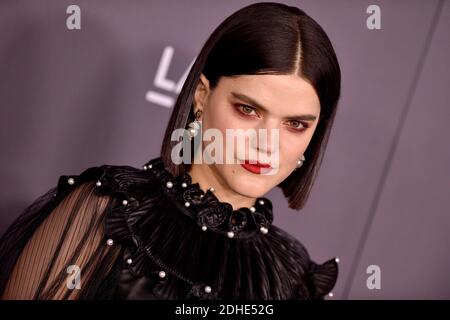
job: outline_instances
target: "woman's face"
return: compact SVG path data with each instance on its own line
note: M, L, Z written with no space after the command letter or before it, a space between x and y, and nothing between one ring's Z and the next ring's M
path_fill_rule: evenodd
M233 77L221 77L214 90L210 90L207 78L202 75L195 94L195 100L196 110L202 110L201 120L204 134L211 128L218 129L223 138L223 162L210 165L212 172L231 190L246 197L254 198L262 196L289 176L297 166L298 161L304 153L310 142L318 122L320 113L320 104L319 99L312 85L297 75L245 75ZM254 136L248 135L244 137L245 143L245 149L239 149L236 137L232 146L226 138L226 129L254 129L257 134L260 129L266 129L267 139L261 139L259 135ZM269 163L272 168L262 169L260 173L240 164L245 160L257 160L261 163ZM227 163L225 157L227 150L232 157L233 163ZM212 141L203 141L203 148L204 152L206 147Z

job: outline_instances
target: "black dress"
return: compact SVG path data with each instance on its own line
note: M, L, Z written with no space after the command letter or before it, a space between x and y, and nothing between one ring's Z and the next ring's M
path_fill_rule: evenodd
M88 168L78 175L62 175L57 185L30 205L9 228L0 240L0 296L5 299L253 299L322 299L331 291L337 279L338 269L335 258L319 265L310 259L307 251L299 241L273 224L272 204L268 198L258 198L253 207L234 210L229 203L219 201L211 190L203 192L197 183L193 183L188 173L173 177L158 156L139 169L130 166L106 165ZM72 265L79 269L68 269Z

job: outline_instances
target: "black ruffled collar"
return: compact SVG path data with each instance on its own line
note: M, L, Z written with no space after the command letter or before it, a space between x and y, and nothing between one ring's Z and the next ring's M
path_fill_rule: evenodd
M266 234L273 221L272 203L269 199L262 197L257 198L252 208L242 207L234 211L230 203L220 201L210 189L205 192L200 188L199 183L192 183L192 178L186 171L175 178L165 167L161 157L157 157L147 162L142 169L149 171L159 180L161 189L174 203L179 210L189 217L192 218L203 231L209 230L221 234L230 238L247 238L259 233Z
M126 166L105 166L86 169L75 181L97 180L98 186L97 191L100 195L109 194L120 200L105 216L105 235L115 243L124 245L123 263L137 280L137 291L142 286L153 292L151 285L140 279L144 274L150 282L161 279L159 273L163 271L175 277L164 277L168 283L162 290L155 289L160 297L174 297L188 290L190 295L204 299L214 298L247 300L286 299L305 299L322 297L330 291L336 282L338 270L336 260L332 259L320 265L311 260L307 251L299 241L275 225L270 225L272 221L272 205L269 200L264 198L255 217L262 215L260 220L252 217L236 231L236 239L227 238L231 220L235 212L214 197L213 193L201 191L198 185L192 184L186 174L174 177L165 169L161 158L155 158L147 163L144 170ZM196 190L200 195L194 198L198 201L188 207L184 205L187 190ZM59 180L59 188L67 188L68 175ZM264 221L269 229L267 234L262 234L258 228ZM202 232L201 226L207 222L207 232ZM205 291L207 286L213 290L209 293ZM218 212L220 206L228 209ZM168 188L168 181L173 184ZM244 209L244 214L250 213Z

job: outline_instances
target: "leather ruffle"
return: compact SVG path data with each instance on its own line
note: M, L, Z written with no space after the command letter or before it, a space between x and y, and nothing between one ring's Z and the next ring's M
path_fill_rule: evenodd
M169 299L174 298L171 294L179 293L180 280L187 289L182 299L247 299L251 300L270 299L307 299L323 297L335 284L337 276L337 264L331 260L320 266L311 261L306 250L300 242L273 224L272 203L267 198L259 198L255 203L255 213L246 208L233 211L230 204L219 201L211 191L203 192L197 184L192 184L188 174L173 177L164 167L160 157L147 162L143 170L128 166L112 166L106 165L86 169L80 176L64 176L60 177L58 192L67 192L72 186L67 186L67 179L74 178L76 182L92 180L99 182L97 190L98 194L111 195L117 200L115 205L106 215L104 221L106 236L124 247L123 264L135 278L146 277L156 284L159 271L164 270L170 280L164 279L167 286L174 286L172 290L164 289L157 295ZM225 234L231 230L237 235L231 239ZM260 232L261 227L267 228L269 232ZM211 288L210 292L205 291L206 285ZM170 180L172 188L166 187ZM126 260L133 261L127 265ZM189 207L184 206L189 201ZM208 227L203 231L202 226Z
M338 271L338 265L335 258L327 261L322 264L318 264L312 261L311 261L310 265L309 276L310 289L313 299L320 299L324 297L329 294L335 285L337 279Z
M272 204L269 199L262 197L257 198L252 208L242 207L234 211L230 203L219 201L211 190L203 191L200 187L198 183L192 183L192 177L186 172L177 177L173 177L165 168L161 158L159 157L151 161L146 164L147 170L159 180L162 190L175 204L179 210L195 221L199 227L205 227L226 237L231 230L236 238L246 238L254 236L257 233L261 232L261 228L269 228L273 221ZM170 187L166 187L169 182Z

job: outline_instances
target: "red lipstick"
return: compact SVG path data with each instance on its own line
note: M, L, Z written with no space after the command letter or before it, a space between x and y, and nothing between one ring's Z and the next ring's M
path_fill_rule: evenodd
M242 167L248 171L249 171L255 174L261 174L261 169L264 168L269 168L271 167L270 164L262 163L258 162L252 163L251 164L249 160L245 160L244 163L241 164Z

